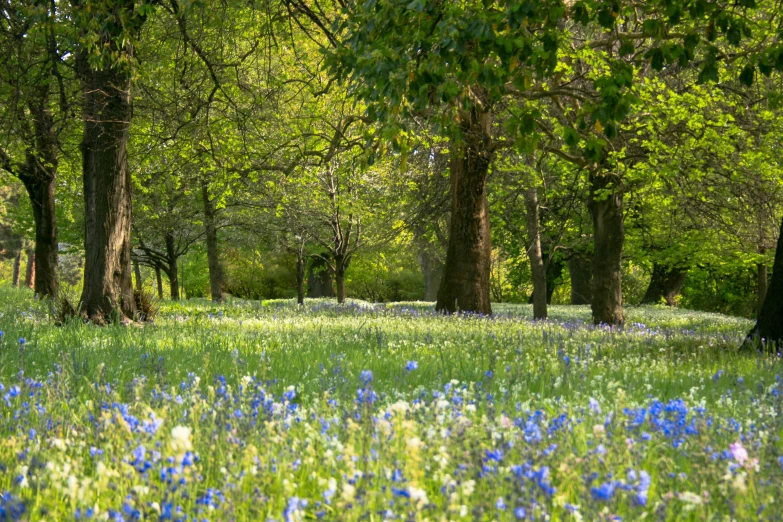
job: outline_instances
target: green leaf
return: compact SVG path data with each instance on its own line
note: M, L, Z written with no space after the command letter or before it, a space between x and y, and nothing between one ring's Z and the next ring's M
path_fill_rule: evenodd
M742 70L739 76L739 81L744 85L748 87L752 86L754 82L755 76L755 67L751 64L747 64Z

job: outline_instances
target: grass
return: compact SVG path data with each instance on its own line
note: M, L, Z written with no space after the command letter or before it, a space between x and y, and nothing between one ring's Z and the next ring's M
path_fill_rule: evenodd
M551 306L549 322L533 322L529 305L494 305L494 318L436 316L428 303L371 304L353 300L347 307L313 299L302 310L289 301L233 301L219 307L203 301L164 302L155 324L142 327L53 326L44 307L24 291L0 287L0 384L0 473L0 520L80 519L123 520L405 520L626 519L717 520L779 517L783 489L781 363L777 355L742 356L736 349L751 323L737 318L656 307L630 308L624 330L591 327L588 307Z

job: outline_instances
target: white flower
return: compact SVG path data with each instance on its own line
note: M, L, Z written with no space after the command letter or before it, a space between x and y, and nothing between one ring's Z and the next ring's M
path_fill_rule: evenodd
M171 434L170 447L177 453L181 454L192 450L191 437L191 430L189 427L181 426L177 426L172 429Z
M427 496L426 492L422 489L411 486L409 489L410 497L411 501L416 504L417 509L421 509L429 502Z
M355 487L348 483L344 481L342 489L342 495L341 493L342 499L346 502L350 502L354 499L355 495Z

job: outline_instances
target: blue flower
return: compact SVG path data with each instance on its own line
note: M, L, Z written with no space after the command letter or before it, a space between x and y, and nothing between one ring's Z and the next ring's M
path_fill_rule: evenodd
M503 498L501 497L499 497L495 504L497 509L500 510L505 510L506 506L506 505Z
M25 347L24 346L26 343L27 342L25 338L21 337L20 337L18 341L21 347Z
M492 378L493 376L494 375L492 370L487 370L484 375L488 378Z
M365 370L361 372L360 377L361 381L366 385L367 384L373 380L373 375L372 371L368 370Z
M597 487L591 488L591 493L594 499L604 501L609 501L613 497L616 486L614 482L606 482Z
M414 361L408 361L406 364L405 369L410 372L411 371L418 369L418 362Z
M524 507L517 507L514 512L516 518L519 519L525 519L526 517L526 511Z

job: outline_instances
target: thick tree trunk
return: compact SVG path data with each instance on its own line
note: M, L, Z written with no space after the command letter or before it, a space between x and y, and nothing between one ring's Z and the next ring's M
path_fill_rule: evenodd
M131 218L132 214L131 175L128 168L127 147L132 110L130 93L131 75L125 63L95 71L89 64L86 53L78 57L77 68L82 84L84 130L82 143L83 175L85 206L85 254L84 287L81 299L82 310L88 319L100 324L110 320L132 318L137 314L133 293L131 263Z
M305 276L306 260L304 256L298 253L297 258L296 272L297 278L297 301L298 305L304 305L305 291Z
M36 275L35 266L35 250L31 248L26 251L27 262L26 262L25 285L26 287L32 289L34 288Z
M213 302L222 302L224 298L222 286L222 271L219 260L218 245L216 222L216 212L214 201L210 198L208 184L206 180L202 180L202 194L204 209L207 249L210 281L211 297Z
M155 266L155 272L158 298L161 299L163 298L163 290L162 281L161 270L159 266Z
M451 172L452 198L452 209L448 248L442 281L438 294L436 310L448 313L459 311L491 314L490 293L491 246L489 213L485 187L492 157L491 138L492 114L480 112L474 108L462 123L462 142L452 144Z
M768 291L768 269L766 263L758 263L757 268L757 314L760 314Z
M659 263L654 263L651 279L645 294L641 302L643 304L658 304L663 300L667 306L675 306L677 298L681 291L687 275L687 269L667 266Z
M13 276L12 283L14 287L18 287L20 285L21 269L22 251L20 250L17 254L14 259L13 270Z
M345 304L346 299L345 280L345 276L346 264L345 260L341 258L334 259L335 267L335 281L337 298L338 304Z
M176 251L175 239L172 233L167 233L165 237L167 260L169 267L168 273L170 286L170 296L172 300L179 300L180 296L178 276L178 258Z
M135 287L137 292L142 292L143 284L142 280L140 267L138 262L134 262L133 264L135 279Z
M58 266L58 234L55 211L55 177L41 167L36 167L35 159L28 159L28 170L32 173L28 176L19 176L24 184L32 206L35 228L35 293L41 297L56 297L59 289ZM55 169L56 165L49 168Z
M534 319L547 319L547 270L544 264L540 241L539 214L539 206L536 188L531 188L524 191L524 198L526 210L526 225L528 240L528 246L527 251L530 262L533 279L533 291L532 300L534 315Z
M587 253L576 252L572 254L568 261L568 266L571 282L571 305L579 305L590 304L592 299L592 256Z
M777 343L779 349L783 346L783 223L781 223L781 229L777 244L772 272L772 276L765 299L755 326L747 336L751 339L760 339L768 343Z
M591 185L590 208L593 220L594 233L592 316L594 324L622 325L624 321L622 297L621 268L621 259L624 236L622 205L623 199L618 176L606 173L600 175L593 172L590 176Z

